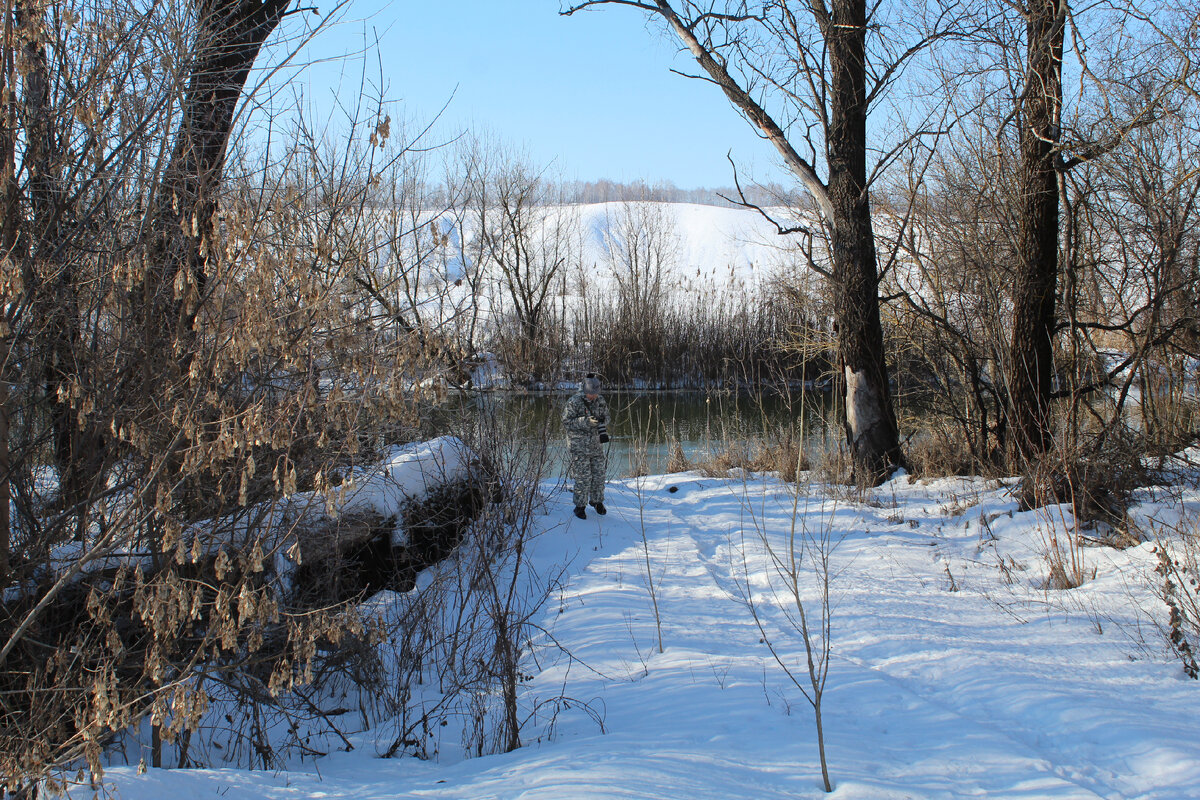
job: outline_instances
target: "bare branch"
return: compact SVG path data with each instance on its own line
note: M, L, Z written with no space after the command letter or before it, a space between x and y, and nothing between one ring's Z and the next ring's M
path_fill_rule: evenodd
M719 193L718 196L731 203L755 211L776 228L777 235L784 236L796 233L802 233L813 236L812 230L806 226L785 227L767 213L764 209L748 200L741 186L736 165L733 161L731 156L727 152L727 158L730 162L739 199L735 200ZM827 271L813 266L814 269L826 277L830 277Z
M585 2L570 6L565 10L560 10L559 14L562 16L570 16L577 12L594 6L605 5L622 5L634 7L653 13L659 11L655 5L639 2L635 0L588 0Z

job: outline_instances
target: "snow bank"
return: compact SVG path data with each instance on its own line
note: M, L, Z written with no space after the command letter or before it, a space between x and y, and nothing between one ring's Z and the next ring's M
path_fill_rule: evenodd
M286 592L299 565L330 556L336 550L362 542L375 535L373 523L389 528L391 548L401 548L407 544L407 534L401 523L405 510L444 486L469 480L471 467L479 462L471 450L457 437L444 436L432 440L392 447L376 466L352 470L337 487L322 493L300 493L286 498L272 513L268 547L275 552L273 570ZM355 519L367 520L365 525L342 524Z
M487 352L477 354L471 358L470 383L472 388L484 390L510 389L511 383L500 364L497 357L494 353Z
M392 546L405 544L404 530L397 524L406 508L444 486L467 480L478 458L458 437L445 436L430 440L391 447L377 464L352 470L341 477L339 484L321 492L300 492L247 508L223 518L204 520L188 526L181 535L179 546L181 557L199 561L214 557L219 550L249 549L256 541L265 553L274 553L273 568L286 590L295 567L304 561L304 554L328 551L330 531L341 519L359 516L388 522L392 527ZM88 543L68 542L56 546L47 562L52 571L66 570L82 558L89 558L80 578L122 566L152 570L153 558L143 550L120 546L100 557L88 556ZM11 601L27 590L13 586L4 596Z
M349 477L349 489L340 493L340 499L330 510L336 515L371 512L385 518L400 516L407 504L448 483L458 482L467 478L474 455L460 439L450 436L444 436L432 440L393 447L375 468L355 470Z

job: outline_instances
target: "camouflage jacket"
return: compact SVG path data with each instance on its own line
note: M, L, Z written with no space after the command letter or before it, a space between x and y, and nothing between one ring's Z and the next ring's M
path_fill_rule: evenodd
M589 402L582 392L577 392L569 398L564 407L562 415L562 422L570 438L574 439L579 438L598 437L598 427L589 422L588 417L596 417L601 425L607 425L609 414L607 404L601 395L594 401Z

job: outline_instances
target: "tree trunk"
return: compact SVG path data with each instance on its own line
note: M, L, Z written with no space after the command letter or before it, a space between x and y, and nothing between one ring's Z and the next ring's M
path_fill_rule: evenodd
M0 591L7 587L8 583L10 567L11 528L10 507L12 496L11 486L12 470L9 443L10 424L9 419L9 394L7 381L0 378Z
M62 146L62 109L54 107L51 92L51 72L43 32L50 26L46 9L32 4L14 3L11 22L21 35L21 96L18 120L24 134L29 222L15 243L15 252L30 260L32 310L44 333L45 345L41 352L42 397L52 432L52 452L59 477L59 499L62 509L75 515L77 538L81 538L86 526L88 502L100 474L101 438L94 423L79 413L83 395L89 392L75 268L70 249L74 219L73 204L62 177L66 167Z
M1017 247L1017 280L1013 298L1012 335L1007 380L1008 403L1007 450L1011 463L1018 465L1048 449L1052 435L1050 406L1058 260L1059 209L1058 177L1056 166L1062 98L1062 58L1066 4L1064 0L1033 0L1026 10L1027 38L1027 81L1021 103L1020 151Z
M812 166L792 147L783 129L729 73L723 60L719 60L697 39L694 27L682 20L667 0L656 0L655 8L728 98L778 151L787 167L810 192L828 223L832 245L834 297L840 366L845 383L845 432L853 460L856 481L878 484L887 478L893 467L903 463L888 377L879 312L877 263L866 175L866 120L868 111L865 52L866 0L835 0L829 13L819 4L812 6L827 48L831 72L827 98L830 122L825 145L829 173L828 184L822 183Z
M243 95L245 83L264 41L280 22L289 0L195 0L198 12L197 35L189 86L183 99L179 132L158 192L154 234L145 282L141 315L146 361L179 375L170 365L178 364L184 371L190 362L194 319L207 286L209 249L216 246L216 209L226 151L237 105ZM148 383L159 383L162 376L151 373L146 376Z
M228 143L232 134L235 112L262 44L282 19L290 0L196 0L196 36L189 68L189 84L182 98L179 127L170 159L155 194L156 208L146 252L146 273L132 300L140 341L129 367L130 387L155 401L133 401L133 409L170 409L191 393L191 371L198 354L195 324L207 293L213 258L220 248L217 209ZM177 451L163 473L178 504L185 501L188 492L200 493L205 490L187 481L182 468L184 455ZM163 442L176 434L164 416L145 421ZM147 543L156 552L160 543L155 539Z
M832 210L830 223L833 267L834 310L837 327L839 360L845 383L845 432L853 461L856 480L876 484L886 478L893 467L901 463L898 428L892 404L879 310L877 262L866 173L866 77L864 69L866 18L865 0L840 0L832 5L831 23L824 32L831 66L830 97L830 126L827 137L828 193Z
M2 54L0 58L0 98L9 98L0 104L0 111L3 115L3 125L0 129L0 170L5 176L0 186L0 215L0 256L12 260L15 251L21 213L19 200L20 188L16 179L16 158L17 119L15 93L11 90L16 78L14 61L11 1L4 8ZM3 425L0 436L0 505L0 589L7 587L11 562L11 521L9 514L12 492L12 470L10 448L10 411L9 370L6 366L17 360L12 357L13 343L11 332L6 332L0 339L0 421ZM5 328L9 328L8 309L0 316Z

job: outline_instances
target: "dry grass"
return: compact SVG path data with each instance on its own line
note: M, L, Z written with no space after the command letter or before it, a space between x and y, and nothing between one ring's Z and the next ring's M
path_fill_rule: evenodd
M1041 458L1026 465L1018 493L1022 509L1032 509L1057 504L1068 504L1078 526L1092 529L1101 523L1116 529L1123 529L1125 525L1125 512L1130 491L1149 482L1147 472L1142 463L1139 445L1111 436L1095 442L1086 442L1073 448L1061 444Z
M736 469L754 473L775 473L784 481L795 482L812 468L808 455L802 450L799 440L786 434L777 438L755 438L738 442L726 442L718 449L713 450L694 462L692 468L710 476L723 476Z
M1200 551L1200 524L1193 520L1186 520L1174 527L1166 526L1151 532L1155 545L1154 552L1157 557L1156 573L1160 584L1160 596L1168 610L1167 623L1159 625L1172 650L1180 660L1185 674L1194 679L1200 679L1200 665L1196 659L1200 649Z
M912 438L905 452L913 476L917 478L933 478L970 475L991 475L995 470L989 465L981 464L960 431L948 425L940 424L935 420L928 420Z
M828 448L821 453L813 468L813 476L820 481L831 486L849 484L853 473L853 463L848 450L843 444L835 447Z
M690 471L695 468L691 461L686 455L683 450L682 443L677 440L672 442L666 466L666 472L670 474Z
M1096 568L1088 566L1085 555L1088 544L1098 543L1115 547L1125 547L1138 543L1139 539L1130 533L1126 512L1130 494L1136 487L1146 484L1148 477L1140 456L1144 442L1110 435L1078 440L1074 447L1061 442L1041 458L1027 463L1016 495L1024 510L1036 509L1044 516L1043 555L1048 571L1046 589L1069 590L1095 578Z

